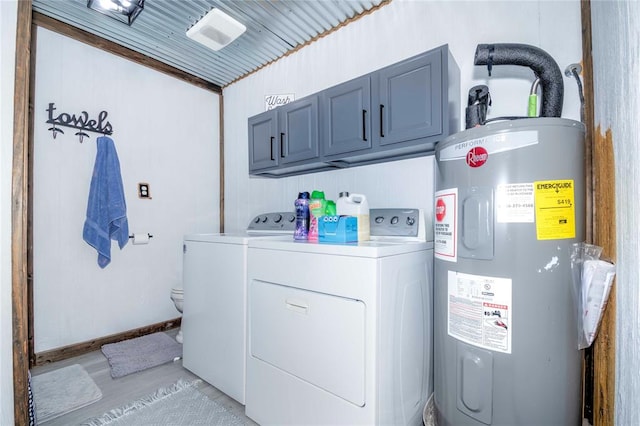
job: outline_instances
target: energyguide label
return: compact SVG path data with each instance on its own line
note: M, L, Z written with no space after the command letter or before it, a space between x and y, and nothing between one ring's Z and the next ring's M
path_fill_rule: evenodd
M542 240L565 239L575 238L575 213L574 180L550 180L548 181L540 181L534 182L537 239Z

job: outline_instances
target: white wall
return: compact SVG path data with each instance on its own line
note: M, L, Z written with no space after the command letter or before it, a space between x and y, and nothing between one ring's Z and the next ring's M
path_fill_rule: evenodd
M596 2L591 3L593 42L595 125L601 127L601 132L611 131L614 148L615 174L617 244L616 313L616 373L615 424L620 425L640 424L640 353L637 346L640 341L640 269L638 265L640 257L640 241L638 234L640 211L640 199L637 194L640 183L640 99L640 3L632 1L618 2Z
M11 200L13 128L13 103L14 89L17 1L0 1L0 38L1 42L0 53L0 425L12 425L14 420L13 393L13 378L12 313L11 292Z
M39 352L168 320L179 316L170 298L170 289L182 282L182 237L185 233L218 231L219 225L219 96L210 92L44 29L40 28L37 35L34 159L34 270L35 350ZM113 241L111 264L104 269L98 268L96 251L83 241L82 234L90 182L96 154L96 139L100 134L90 133L90 139L80 144L73 128L63 128L65 134L52 138L46 109L51 101L55 103L58 113L78 114L86 110L93 119L103 110L107 111L120 162L127 206L130 232L151 233L153 237L148 245L126 245L121 252ZM152 200L138 199L137 186L138 182L150 183Z
M473 66L475 49L478 43L523 43L538 46L554 57L563 71L567 65L581 60L580 6L578 1L556 2L537 1L475 2L443 1L411 1L395 0L377 11L356 21L225 89L225 231L230 232L243 230L253 216L264 211L293 209L293 202L300 190L322 189L330 200L337 198L338 192L345 190L367 194L371 207L421 207L432 213L433 181L433 156L369 166L278 179L248 178L247 118L264 110L264 96L268 94L294 93L297 99L435 47L448 43L461 71L461 90L462 110L466 105L467 91L476 84L488 84L494 102L488 117L526 114L527 98L534 75L528 68L507 66L494 67L493 77L488 80L486 68ZM579 103L575 81L565 79L564 117L579 120Z

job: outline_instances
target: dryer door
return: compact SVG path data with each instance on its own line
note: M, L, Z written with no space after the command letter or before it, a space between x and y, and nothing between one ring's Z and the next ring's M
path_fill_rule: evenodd
M252 279L250 291L250 341L251 355L284 371L359 406L365 405L365 305L361 301L259 281Z

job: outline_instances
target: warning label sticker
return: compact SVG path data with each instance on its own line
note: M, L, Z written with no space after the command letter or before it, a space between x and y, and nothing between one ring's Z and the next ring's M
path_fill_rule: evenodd
M537 240L543 240L564 239L575 238L575 211L574 180L550 180L548 181L540 181L534 182L535 206Z
M452 271L448 271L448 304L447 308L448 318L448 335L472 345L490 350L511 354L512 338L512 279L473 275Z
M434 256L439 259L453 262L457 262L457 208L458 188L437 191L435 195L435 212L434 235Z
M499 223L533 223L535 219L534 200L534 183L519 183L517 184L501 184L496 187L496 221Z

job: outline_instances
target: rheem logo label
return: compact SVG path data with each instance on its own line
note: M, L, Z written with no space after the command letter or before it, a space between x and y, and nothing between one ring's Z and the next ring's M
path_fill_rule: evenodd
M466 158L466 162L470 167L475 168L482 166L487 161L488 157L488 153L486 149L480 146L475 147L468 151Z

